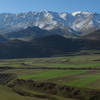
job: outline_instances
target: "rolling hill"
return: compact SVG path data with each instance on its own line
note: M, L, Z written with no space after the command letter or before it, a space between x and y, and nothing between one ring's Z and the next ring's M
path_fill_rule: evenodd
M40 38L36 38L30 41L13 40L5 42L0 42L0 58L22 58L39 57L47 57L61 55L68 54L66 53L73 52L71 53L79 52L81 50L100 50L100 40L94 40L80 39L76 39L66 38L59 35L52 35L48 36Z

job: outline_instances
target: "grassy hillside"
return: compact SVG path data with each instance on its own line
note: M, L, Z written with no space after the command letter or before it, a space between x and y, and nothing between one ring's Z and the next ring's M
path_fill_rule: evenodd
M43 100L45 100L40 98L40 99L39 98L31 97L27 97L21 96L16 93L11 89L5 86L0 86L0 99L3 100ZM47 100L49 99L44 99Z

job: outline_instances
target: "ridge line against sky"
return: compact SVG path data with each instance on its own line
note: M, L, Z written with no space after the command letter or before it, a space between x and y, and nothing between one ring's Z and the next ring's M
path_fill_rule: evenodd
M57 12L67 12L71 13L77 11L84 11L95 12L100 13L100 0L0 0L0 13L18 13L22 12L35 11L40 11L45 10Z

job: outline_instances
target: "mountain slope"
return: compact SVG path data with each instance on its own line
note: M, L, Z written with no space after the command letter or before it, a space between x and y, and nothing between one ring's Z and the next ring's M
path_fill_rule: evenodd
M0 35L0 42L8 41L7 40L7 38L2 35Z
M67 38L73 37L77 37L76 33L75 35L73 29L72 32L69 32L67 28L64 29L58 28L51 30L47 30L41 29L38 27L28 27L28 28L20 30L20 31L11 32L3 34L9 39L17 39L26 40L30 40L34 38L37 38L51 35L58 35L56 34L63 36Z
M28 27L28 28L20 30L21 31L10 32L5 34L6 37L10 39L29 39L33 38L42 37L48 35L48 31L41 29L37 27Z
M100 30L98 30L96 31L91 33L84 36L82 37L86 39L96 40L100 40Z

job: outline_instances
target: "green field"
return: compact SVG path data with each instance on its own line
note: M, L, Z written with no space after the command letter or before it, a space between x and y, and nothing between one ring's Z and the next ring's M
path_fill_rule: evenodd
M97 54L94 54L90 55L86 55L72 56L58 57L42 58L33 58L19 59L3 60L0 61L0 66L4 66L17 67L66 67L64 68L69 67L80 67L78 68L83 67L99 67L100 65L100 56L99 54L95 55Z
M17 59L12 59L0 60L0 67L4 67L3 68L7 67L16 68L14 69L7 69L0 72L3 73L10 73L15 74L17 75L17 79L30 80L34 80L40 82L49 82L64 86L68 86L78 88L89 89L93 89L100 90L100 70L65 70L59 69L61 70L54 69L56 70L50 69L42 69L42 67L45 68L99 68L100 66L100 55L98 54L94 54L90 55L86 55L70 56L60 57L42 58L35 58ZM77 100L76 99L66 98L60 96L56 96L47 94L42 94L41 91L27 90L30 93L37 95L35 94L41 95L39 96L44 95L50 97L50 98L43 98L43 99L38 97L22 96L14 92L12 89L5 86L0 85L0 100L14 100L12 99L19 100L52 100L51 97L56 98L56 99L53 100ZM29 68L35 68L33 67L38 68L40 69L26 69Z

